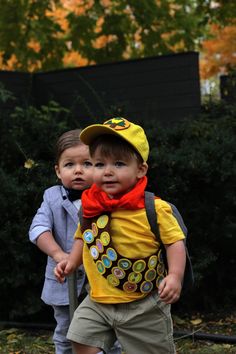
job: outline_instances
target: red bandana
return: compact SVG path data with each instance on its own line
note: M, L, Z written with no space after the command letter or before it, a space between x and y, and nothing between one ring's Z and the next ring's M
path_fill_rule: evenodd
M90 189L86 190L82 193L82 197L83 217L90 218L99 215L104 212L111 212L117 209L126 209L131 210L140 209L145 207L144 194L145 189L147 184L147 177L145 176L139 180L133 189L118 199L114 198L110 200L109 196L94 184L92 186Z

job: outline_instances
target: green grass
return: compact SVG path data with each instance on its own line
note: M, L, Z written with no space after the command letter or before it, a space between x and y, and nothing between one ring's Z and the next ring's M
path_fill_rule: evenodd
M52 340L52 331L47 331L37 330L32 331L12 328L10 329L5 329L0 331L0 354L54 354L54 346ZM187 338L183 336L182 338L175 338L175 342L177 351L177 354L209 354L213 353L224 354L236 354L236 344L215 343L210 341L194 340L191 338ZM224 321L223 323L214 322L214 325L203 326L203 329L209 333L209 327L214 327L214 333L218 333L230 335ZM233 329L233 335L235 326Z
M54 347L52 340L52 333L48 331L32 331L34 332L25 331L13 328L9 329L0 331L0 353L3 354L55 354Z
M203 341L199 341L185 340L181 340L176 343L177 354L212 354L210 353L227 354L225 353L235 354L236 352L236 345L226 344L220 344L211 342Z

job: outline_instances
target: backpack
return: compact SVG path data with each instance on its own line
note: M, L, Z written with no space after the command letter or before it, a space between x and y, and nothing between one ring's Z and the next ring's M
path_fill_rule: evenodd
M194 283L194 277L192 265L188 250L186 244L188 231L186 226L183 220L181 215L176 207L172 204L168 202L172 210L172 214L176 219L179 225L185 236L184 245L185 243L186 257L186 264L183 283L183 289L184 291L192 287ZM159 230L157 223L157 219L158 217L155 208L155 195L151 192L145 191L145 205L147 218L151 228L151 230L156 237L161 246L162 252L166 266L167 267L166 251L164 246L161 240Z

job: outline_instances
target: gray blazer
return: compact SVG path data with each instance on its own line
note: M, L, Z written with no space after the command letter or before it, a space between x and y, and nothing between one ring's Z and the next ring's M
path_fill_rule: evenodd
M59 186L54 186L48 189L44 192L43 201L32 221L29 232L30 241L36 244L37 239L44 231L51 231L56 241L64 251L69 253L72 247L73 241L73 237L79 221L78 214L78 210L72 202L68 200L66 192L63 187L58 185ZM57 281L54 274L54 268L56 263L52 258L48 256L45 275L45 279L41 297L46 304L53 305L68 305L69 303L67 279L62 285ZM85 273L82 265L78 270L77 283L77 290L78 296L81 292L85 281Z

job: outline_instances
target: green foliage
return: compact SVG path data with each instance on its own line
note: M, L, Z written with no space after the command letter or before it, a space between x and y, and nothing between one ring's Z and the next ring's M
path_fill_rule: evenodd
M173 52L199 50L203 38L208 37L208 27L210 23L228 24L234 20L236 7L235 2L225 0L217 1L218 6L212 6L212 2L207 0L132 0L128 1L124 0L111 1L108 6L101 1L95 0L91 6L91 0L85 0L77 6L85 10L80 12L65 10L68 12L66 19L68 26L66 31L53 16L55 9L63 9L63 1L55 1L43 0L39 1L27 0L1 1L0 22L0 51L3 55L3 65L7 64L8 60L14 55L15 63L13 67L18 70L50 70L64 67L63 58L66 53L77 51L92 63L104 63L121 60L125 58L137 58L167 54ZM103 36L110 39L101 46L95 47L96 40ZM98 30L98 21L102 18L103 22Z
M196 284L192 294L182 298L184 307L197 308L207 310L234 304L236 293L236 270L235 251L236 243L235 232L236 228L235 209L236 204L235 193L236 168L235 163L236 140L235 140L236 124L235 120L236 106L229 106L221 104L212 104L204 107L201 115L173 126L160 127L155 120L142 123L145 128L152 148L149 163L149 188L164 199L173 202L181 212L189 230L189 246L195 272ZM56 183L56 179L53 166L53 147L56 139L64 131L78 127L70 113L55 102L51 102L39 109L32 106L16 107L13 111L2 114L0 122L0 143L1 147L0 174L1 193L0 198L0 211L3 222L0 232L0 257L1 267L0 288L0 319L15 319L37 312L42 306L40 295L44 275L45 257L28 239L28 231L32 218L41 202L44 189ZM5 100L13 98L5 91L0 94Z
M189 244L196 277L196 286L191 298L191 304L208 310L217 306L232 306L235 297L236 273L235 249L236 245L235 231L236 227L236 200L235 195L236 165L235 161L236 143L235 137L236 131L236 123L235 118L236 106L227 106L223 104L215 104L210 106L206 106L198 119L189 120L174 127L162 129L153 127L150 131L152 145L156 146L151 153L150 170L150 185L159 196L175 203L182 213L189 230ZM231 286L223 286L228 283Z
M62 59L66 48L65 40L59 34L62 32L60 27L51 17L46 16L47 10L52 10L52 2L47 0L36 1L28 0L13 0L9 1L1 1L0 22L0 51L3 52L3 62L5 65L12 55L15 55L19 62L16 66L16 69L26 70L33 69L35 64L39 61L41 62L41 69L48 70L58 68L58 63L62 63ZM40 46L40 50L35 51L28 43L37 42Z
M197 39L202 37L206 31L206 27L202 26L202 9L198 7L194 1L187 1L179 0L158 2L153 0L137 1L133 0L128 2L123 0L111 2L110 6L106 7L101 2L95 1L93 8L88 8L83 15L77 15L71 12L67 17L70 24L70 28L67 39L71 40L73 48L77 50L85 57L97 63L101 63L120 60L124 60L124 52L130 58L144 57L170 53L171 52L196 49L195 43ZM104 46L96 49L93 45L94 41L101 36L108 36L112 35L113 39ZM104 21L99 32L95 30L99 16L103 16ZM179 48L175 47L178 43L182 43Z
M28 315L36 312L43 307L40 298L46 258L40 251L28 241L28 231L32 218L41 202L44 189L56 183L56 178L54 170L54 158L53 147L57 138L65 131L77 127L66 110L54 102L50 102L47 106L42 106L39 110L32 106L24 107L17 107L11 112L2 113L0 123L1 134L0 139L1 152L0 169L0 183L1 187L0 200L0 209L2 224L0 232L0 240L1 244L0 253L1 266L0 289L0 316L1 320L16 318L23 315ZM7 97L7 93L5 90L0 96Z

